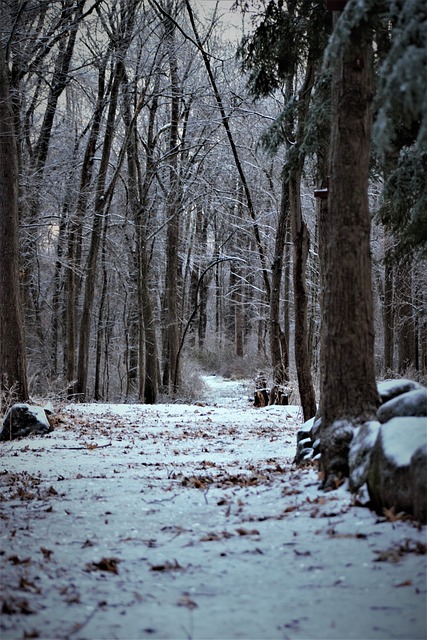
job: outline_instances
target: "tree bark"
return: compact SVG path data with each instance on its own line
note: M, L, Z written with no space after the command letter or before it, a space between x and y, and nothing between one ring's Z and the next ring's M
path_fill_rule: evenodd
M321 353L321 464L324 488L333 488L348 471L348 447L353 434L353 426L374 417L378 403L374 364L374 333L371 285L370 228L371 223L368 202L368 183L373 91L372 68L372 47L370 29L365 22L352 29L345 48L333 62L330 161L330 178L327 217L324 221L323 240L326 244L322 274L322 318L323 322Z
M294 337L295 359L300 397L304 419L308 420L316 414L316 401L311 369L311 361L308 349L308 319L307 314L308 300L306 284L306 270L309 247L309 232L302 215L300 193L304 158L300 157L289 161L287 184L288 182L290 208L291 234L293 246L293 271L295 332ZM309 60L307 66L303 85L299 92L298 101L298 116L297 143L301 144L303 140L312 88L313 88L315 67L313 61Z
M9 88L8 70L3 50L0 46L0 361L1 365L0 392L1 405L4 399L23 401L28 400L28 389L25 344L20 300L19 283L18 210L18 153Z
M384 352L384 368L386 372L393 370L394 360L394 315L395 317L393 302L394 276L394 271L393 266L387 258L387 251L385 256L386 260L384 268L384 288L383 311Z
M166 351L164 355L164 375L163 380L169 391L175 394L180 384L180 375L178 353L180 340L179 305L178 301L179 289L179 259L180 217L180 185L178 167L178 154L179 140L178 129L180 114L180 96L174 24L168 16L164 19L167 53L169 64L171 99L169 150L169 184L168 199L166 208L168 220L166 246L165 301L166 345Z
M273 373L273 382L280 385L289 381L289 356L288 343L280 322L280 313L281 285L283 269L283 258L290 214L289 205L289 191L287 183L283 180L282 183L282 192L279 215L276 233L273 264L272 265L269 327L270 351Z
M291 215L291 229L294 251L293 271L295 327L295 358L301 404L305 421L313 417L316 413L316 401L314 387L311 372L310 358L308 350L308 324L307 311L308 301L306 285L306 269L309 247L309 235L307 227L302 217L300 189L301 173L293 171L289 179L289 184Z

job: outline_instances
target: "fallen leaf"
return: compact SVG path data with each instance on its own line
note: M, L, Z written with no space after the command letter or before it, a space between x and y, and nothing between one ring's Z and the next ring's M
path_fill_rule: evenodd
M118 574L118 563L121 561L117 558L111 557L109 558L102 558L99 562L87 563L85 569L87 571L93 571L98 570L111 573Z
M30 557L24 558L25 559L20 559L17 555L13 555L7 558L7 560L11 562L15 565L27 565L31 564L32 561Z
M240 536L253 535L259 535L259 531L256 529L248 530L242 527L241 528L237 528L236 531Z
M407 518L408 517L406 513L404 512L400 512L396 513L396 510L394 506L389 509L385 508L383 508L383 514L387 521L392 522L401 521Z
M153 565L151 567L151 571L165 572L166 571L173 571L184 570L184 569L179 563L176 559L173 562L167 561L163 564Z
M41 591L35 584L35 583L26 579L22 576L20 579L19 584L19 589L29 592L38 594L42 592Z
M35 613L31 608L27 600L21 600L12 599L3 601L2 609L2 613L12 615L17 613L21 613L25 615L30 615Z
M395 587L399 587L410 586L412 585L412 581L409 579L395 585Z

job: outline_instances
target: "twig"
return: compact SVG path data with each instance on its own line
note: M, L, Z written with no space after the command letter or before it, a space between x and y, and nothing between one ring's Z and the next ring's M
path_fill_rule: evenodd
M143 498L140 499L147 504L156 504L171 501L176 498L179 494L175 494L169 498L162 499L158 499L149 501Z
M69 632L67 637L69 637L80 631L83 627L87 625L93 617L98 609L97 605L93 610L82 623L77 623L72 631Z
M103 448L107 447L112 446L112 442L110 442L110 443L102 445L97 445L92 447L90 446L67 447L63 447L57 446L53 447L53 449L58 450L91 450Z

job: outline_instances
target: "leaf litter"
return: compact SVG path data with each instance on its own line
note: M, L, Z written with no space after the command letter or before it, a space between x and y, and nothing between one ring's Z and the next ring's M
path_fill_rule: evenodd
M316 466L293 467L296 432L302 422L298 406L255 408L248 401L250 384L206 376L207 396L194 405L73 405L62 408L55 431L42 439L43 447L33 448L34 438L1 444L0 556L2 584L0 636L4 640L36 637L59 640L224 639L373 639L426 637L426 531L400 514L388 513L382 518L356 504L344 485L327 494L320 491Z

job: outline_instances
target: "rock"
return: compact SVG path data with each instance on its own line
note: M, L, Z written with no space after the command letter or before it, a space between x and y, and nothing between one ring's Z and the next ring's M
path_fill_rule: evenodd
M419 521L425 523L427 522L427 493L426 489L427 485L427 445L424 446L416 450L414 454L412 455L410 463L412 471L413 483L413 495L414 497L413 512L414 517Z
M421 384L412 380L406 379L390 379L377 383L377 388L381 403L384 403L406 392L421 389L423 388Z
M311 432L312 434L312 428L314 424L314 418L311 418L302 425L297 432L297 442L296 453L295 457L293 461L294 464L300 464L303 460L307 460L307 456L312 457L313 453Z
M322 420L321 418L316 418L312 426L311 435L313 442L320 438L320 435Z
M0 435L0 440L6 441L27 436L31 434L44 435L54 430L48 419L44 408L23 403L15 403L7 412L3 421L3 426Z
M314 418L310 418L312 419L307 420L299 429L297 432L297 443L301 440L308 438L312 439L311 438L311 431L314 424Z
M408 416L427 416L427 388L423 387L422 388L406 392L391 399L380 406L377 412L378 420L382 423L384 423L395 417Z
M368 421L358 428L350 444L349 457L349 487L352 492L356 492L366 481L368 472L372 449L375 443L381 424L377 421Z
M425 417L397 417L380 426L375 444L372 448L367 476L367 485L373 508L380 514L384 508L390 509L394 508L396 512L403 511L412 514L423 523L427 523L426 488L427 448L427 423Z

